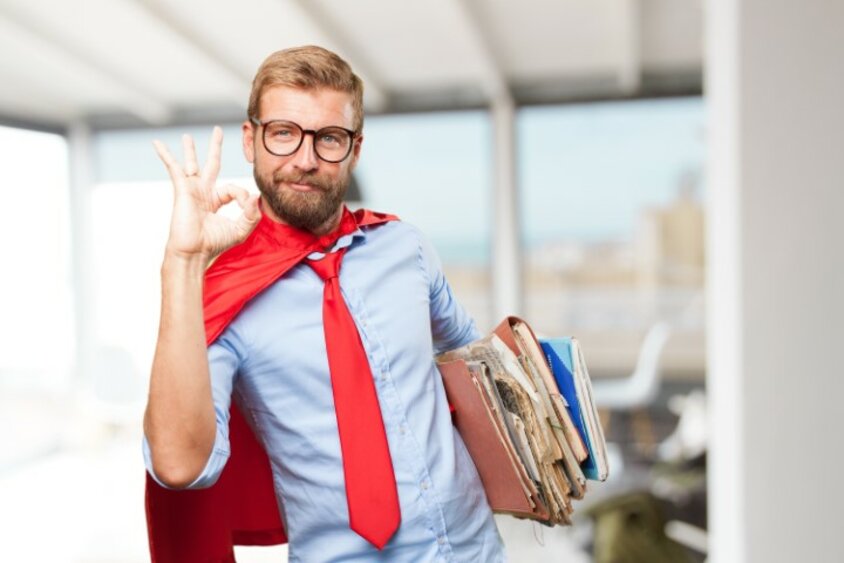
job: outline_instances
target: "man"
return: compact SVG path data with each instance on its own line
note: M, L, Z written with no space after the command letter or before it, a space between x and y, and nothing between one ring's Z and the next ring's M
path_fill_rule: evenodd
M219 477L229 457L229 412L232 398L267 453L278 507L288 537L290 561L503 561L503 548L474 465L453 425L433 354L468 343L479 336L473 322L454 299L431 245L414 227L387 216L365 212L352 215L342 201L363 144L362 82L340 57L316 46L275 52L260 67L254 81L246 120L242 125L244 154L253 167L261 199L235 187L215 188L223 134L215 127L206 165L200 170L191 138L183 138L184 166L160 144L155 144L175 187L174 209L162 270L162 310L145 421L145 455L148 471L161 486L174 489L211 487ZM237 220L226 220L215 211L233 200L244 210ZM148 512L157 512L148 495Z

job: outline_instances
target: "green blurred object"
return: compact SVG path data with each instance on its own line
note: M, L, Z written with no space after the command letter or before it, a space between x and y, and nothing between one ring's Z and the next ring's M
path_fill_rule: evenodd
M694 562L693 558L683 546L667 537L664 530L666 522L659 500L649 493L639 492L615 497L607 500L585 511L593 520L595 525L594 538L594 563L679 563Z

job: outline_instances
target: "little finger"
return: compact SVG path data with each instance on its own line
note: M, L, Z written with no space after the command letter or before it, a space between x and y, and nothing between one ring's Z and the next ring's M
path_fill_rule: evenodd
M163 143L157 140L153 140L153 145L159 157L164 164L172 181L175 185L177 181L184 178L184 173L178 163Z

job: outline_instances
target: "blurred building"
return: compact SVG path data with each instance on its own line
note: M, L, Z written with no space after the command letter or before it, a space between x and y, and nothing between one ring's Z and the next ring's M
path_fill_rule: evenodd
M702 289L705 281L705 240L704 209L698 193L697 176L690 174L682 179L677 191L676 199L669 204L644 210L640 217L635 243L636 273L637 284L643 289L665 287L685 287Z

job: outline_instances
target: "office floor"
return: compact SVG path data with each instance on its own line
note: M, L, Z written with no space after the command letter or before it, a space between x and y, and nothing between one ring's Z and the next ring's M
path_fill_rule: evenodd
M140 423L104 425L101 414L86 408L82 417L76 409L72 416L58 404L51 405L5 394L0 400L0 427L3 431L0 447L0 523L4 539L4 560L26 563L140 563L148 561L143 502L144 473L140 449ZM583 519L572 528L548 528L507 516L498 516L497 520L510 560L515 563L541 561L588 562L590 557L584 548L591 538L590 521ZM576 515L583 513L588 506L623 489L648 470L640 465L639 448L630 445L638 434L662 440L677 421L659 401L643 431L626 415L611 417L607 439L623 446L613 450L625 470L605 484L593 484L586 500L575 504ZM238 561L242 563L282 562L287 560L285 547L237 548ZM18 451L17 458L9 458L9 451Z
M143 503L144 476L138 440L122 440L104 446L49 453L0 473L0 525L4 539L4 560L20 563L140 563L148 561ZM578 547L571 530L542 528L535 524L504 516L496 518L511 561L515 563L553 560L580 563L590 560ZM287 560L286 547L236 548L239 563L283 562Z

